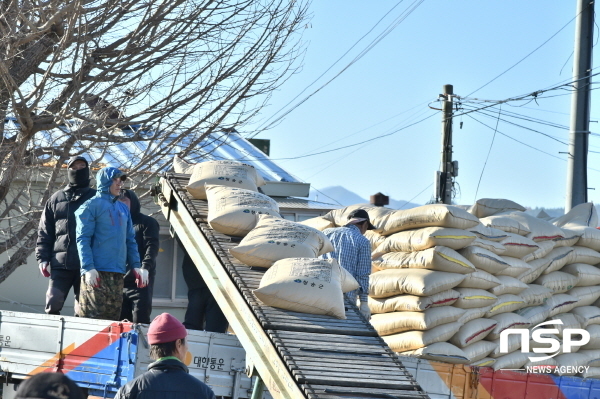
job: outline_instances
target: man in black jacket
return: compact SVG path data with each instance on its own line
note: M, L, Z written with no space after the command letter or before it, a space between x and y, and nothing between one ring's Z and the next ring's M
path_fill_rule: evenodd
M142 374L119 389L114 399L215 399L214 392L205 384L189 374L189 370L184 363L188 348L186 338L187 332L183 324L170 314L164 313L155 318L150 325L148 331L148 342L151 346L150 351L150 357L156 361L148 366L148 371Z
M46 203L39 223L36 247L36 256L41 274L46 277L50 277L49 287L46 294L46 304L45 311L49 314L59 314L71 287L74 292L76 309L79 296L80 280L80 263L76 243L76 221L74 215L75 211L86 201L95 195L96 191L89 187L90 181L90 171L88 162L83 156L73 156L68 163L68 185L51 196Z
M156 273L156 258L158 254L159 246L159 224L155 219L147 215L141 213L141 206L138 196L131 190L122 190L120 200L129 206L134 227L136 240L141 262L141 268L147 270L149 278L148 285L143 288L137 288L136 279L132 269L124 276L124 283L123 300L120 319L122 320L126 319L135 323L142 323L149 324L152 307L153 286Z

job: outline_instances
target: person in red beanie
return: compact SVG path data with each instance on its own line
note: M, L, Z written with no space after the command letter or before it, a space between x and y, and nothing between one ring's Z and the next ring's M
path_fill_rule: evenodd
M114 399L128 399L132 398L147 399L216 399L213 390L202 382L189 374L189 370L184 363L188 348L186 339L187 331L181 322L168 313L162 313L153 320L148 329L148 341L151 346L150 351L150 357L155 361L148 366L148 371L142 374L119 389Z

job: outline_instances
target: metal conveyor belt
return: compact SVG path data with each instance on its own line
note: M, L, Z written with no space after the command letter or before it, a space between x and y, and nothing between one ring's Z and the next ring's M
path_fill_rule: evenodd
M190 175L166 174L159 183L158 199L164 214L195 263L243 346L252 365L262 378L273 397L287 399L340 399L379 398L424 399L428 397L403 366L398 357L377 334L373 327L360 314L357 307L346 302L346 321L327 316L299 313L266 306L260 303L251 291L257 288L266 269L246 266L231 256L228 250L236 246L240 238L226 236L211 229L207 222L207 201L194 199L184 190Z

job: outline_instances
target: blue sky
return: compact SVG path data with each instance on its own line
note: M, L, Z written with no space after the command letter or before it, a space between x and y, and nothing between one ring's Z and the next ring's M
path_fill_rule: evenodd
M439 165L441 142L441 115L427 106L439 107L436 100L444 84L453 84L455 93L463 97L464 107L477 108L483 104L477 99L501 100L566 83L571 77L576 7L576 1L518 0L425 0L395 28L367 53L325 87L282 119L277 126L256 136L271 139L271 156L288 170L319 189L340 184L365 198L379 191L396 199L426 204L433 194L433 176ZM507 112L516 113L522 118L534 118L568 127L571 96L567 90L555 90L541 95L535 100L503 104L499 121L497 107L454 118L454 157L459 163L457 204L469 204L482 197L508 198L527 206L564 207L566 183L566 158L568 130L505 116ZM302 33L307 47L302 69L276 92L255 125L245 127L249 132L262 125L331 66L399 2L395 1L314 0L311 6L312 18ZM294 103L319 87L343 69L398 17L416 2L405 0L393 9L382 22ZM588 175L589 199L598 202L600 198L600 154L590 153ZM306 155L368 140L395 131L392 135L363 144L310 157ZM591 136L589 150L600 151L600 136ZM592 120L598 120L597 105L599 98L592 97ZM591 123L591 132L600 133L599 123ZM525 126L540 133L512 125L508 121ZM496 122L499 127L490 150ZM429 116L429 118L412 126L407 126Z

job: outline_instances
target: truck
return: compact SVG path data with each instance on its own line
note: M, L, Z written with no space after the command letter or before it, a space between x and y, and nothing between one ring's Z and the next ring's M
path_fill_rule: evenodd
M234 334L190 332L190 351L186 359L190 372L211 386L219 398L331 399L342 398L388 398L425 399L429 397L402 364L398 355L391 350L353 304L346 303L346 320L329 316L300 313L263 305L251 291L257 287L266 269L246 266L232 257L227 250L238 244L236 239L216 232L207 223L207 202L192 198L185 188L190 176L168 173L161 178L153 193L174 235L181 241L225 315ZM14 397L18 383L29 376L46 371L60 371L72 378L93 397L110 398L127 382L144 371L149 362L146 338L147 326L123 322L1 311L0 318L0 374L3 382L3 399Z
M146 340L148 325L64 316L6 311L0 311L0 379L2 383L2 399L13 399L20 381L30 376L45 372L62 372L84 389L90 397L113 398L119 387L144 372L152 361L149 357L149 346ZM245 352L234 335L190 330L187 338L189 350L185 361L192 375L211 386L217 397L238 399L251 397L253 380L246 376ZM264 399L271 398L265 393Z

